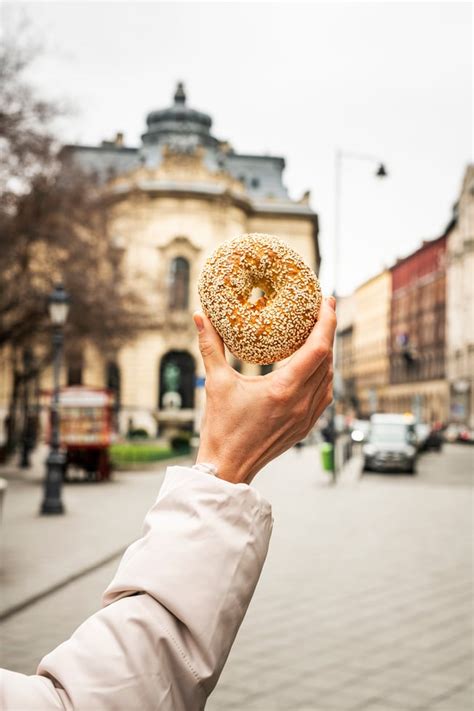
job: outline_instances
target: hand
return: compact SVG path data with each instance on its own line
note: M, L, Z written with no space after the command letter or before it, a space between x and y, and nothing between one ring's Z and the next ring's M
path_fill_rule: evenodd
M223 342L209 320L200 312L194 313L194 321L199 333L199 344L206 372L206 404L201 430L200 446L196 463L211 462L217 467L219 477L234 483L249 483L261 468L306 436L322 413L332 400L333 358L332 350L336 325L335 300L331 297L322 302L319 318L307 340L282 367L264 376L244 376L236 372L226 361Z

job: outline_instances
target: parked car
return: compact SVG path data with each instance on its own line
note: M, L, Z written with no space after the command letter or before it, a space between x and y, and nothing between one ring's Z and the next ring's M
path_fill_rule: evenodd
M463 443L470 444L474 444L474 430L472 429L466 428L462 428L459 433L458 436L458 441Z
M431 429L427 423L417 423L415 426L416 437L417 441L417 446L419 451L422 451L426 449L426 443L429 437Z
M462 429L461 425L453 423L449 424L444 432L444 437L445 441L452 443L457 441Z
M416 423L415 428L417 439L417 447L420 452L431 450L441 451L443 442L443 437L440 425L431 426L426 423Z
M370 430L366 442L363 446L364 470L389 471L404 471L412 474L416 473L417 453L417 440L415 428L415 421L413 415L385 414L374 414L370 421Z
M428 437L425 442L425 450L430 450L441 451L444 441L443 433L441 425L434 425L430 430Z

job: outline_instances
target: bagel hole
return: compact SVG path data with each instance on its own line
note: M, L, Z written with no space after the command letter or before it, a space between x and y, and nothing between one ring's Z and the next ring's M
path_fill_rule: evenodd
M254 287L251 292L248 299L248 302L254 305L256 304L261 297L266 296L265 292L262 288L258 287Z

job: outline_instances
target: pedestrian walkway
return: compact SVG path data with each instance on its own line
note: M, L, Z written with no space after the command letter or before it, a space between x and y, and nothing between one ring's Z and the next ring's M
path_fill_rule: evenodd
M2 537L0 577L1 594L0 601L0 620L40 597L121 554L132 541L140 536L144 516L157 496L167 463L160 463L155 470L142 472L116 473L111 482L65 484L62 491L66 514L57 516L39 516L39 510L42 498L43 468L38 458L31 470L18 470L14 467L1 467L0 476L7 478L8 486L4 502L1 527ZM179 458L180 463L187 461Z
M418 477L369 474L348 484L343 481L332 487L321 470L318 450L313 447L293 450L271 464L256 478L253 485L272 502L275 524L269 554L260 582L222 676L207 705L206 711L472 711L472 488L472 449L451 445L441 454L431 453L421 457ZM0 623L1 646L0 665L31 674L43 655L69 636L84 619L100 607L100 595L112 577L118 563L115 559ZM160 474L127 475L104 492L125 490L116 499L115 509L123 514L139 500L148 505L146 490L153 499ZM102 516L100 528L106 536L111 515L95 510L95 516ZM67 486L67 497L89 488Z

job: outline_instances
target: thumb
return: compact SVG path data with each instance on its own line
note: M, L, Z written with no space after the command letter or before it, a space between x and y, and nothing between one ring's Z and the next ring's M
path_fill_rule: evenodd
M193 319L198 332L199 346L207 374L213 369L227 365L225 354L224 345L222 340L210 321L202 312L196 311L193 315Z

